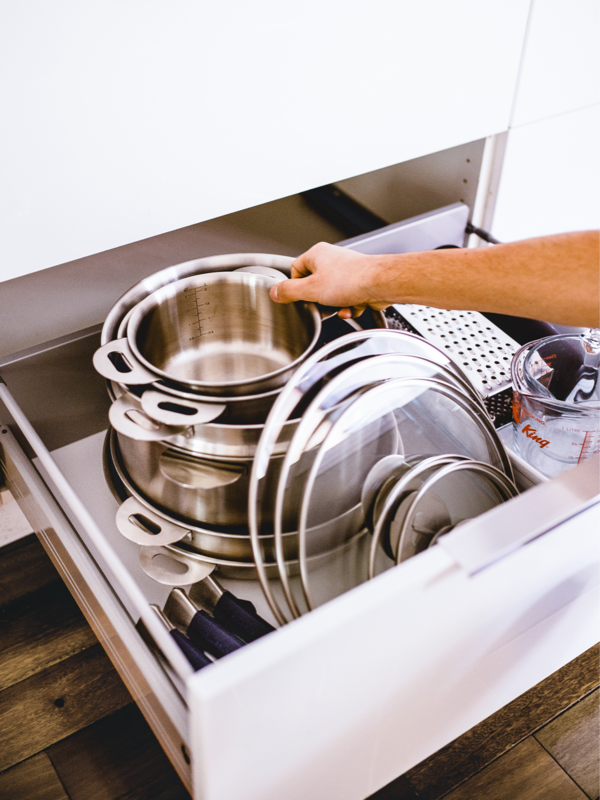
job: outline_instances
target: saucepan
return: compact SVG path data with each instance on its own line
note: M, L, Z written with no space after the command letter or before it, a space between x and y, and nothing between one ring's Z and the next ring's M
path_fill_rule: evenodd
M319 338L322 320L338 311L327 307L320 311L313 303L276 304L270 299L269 291L274 281L270 276L249 272L232 271L191 276L158 289L135 306L128 321L126 337L109 342L94 355L94 366L105 377L128 384L147 384L158 379L208 396L236 396L267 392L282 386L315 346Z

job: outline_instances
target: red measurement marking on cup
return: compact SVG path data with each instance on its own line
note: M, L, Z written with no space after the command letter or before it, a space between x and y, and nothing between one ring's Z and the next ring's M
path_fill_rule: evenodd
M590 431L586 431L578 460L578 464L586 460L599 451L599 439L598 432Z

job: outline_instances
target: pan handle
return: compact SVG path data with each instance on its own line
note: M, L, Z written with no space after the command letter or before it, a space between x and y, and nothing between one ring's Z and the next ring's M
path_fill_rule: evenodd
M140 408L128 401L125 397L121 397L112 403L109 409L109 420L112 427L119 433L136 441L160 441L181 434L188 429L190 425L182 426L167 426L152 419Z
M178 542L187 535L190 531L183 527L170 522L159 516L143 505L135 497L130 497L120 505L116 515L116 524L120 533L132 542L145 546L161 546Z
M93 360L94 367L98 373L109 380L119 383L130 385L148 384L154 382L158 376L141 365L133 353L126 338L109 341L94 353Z
M227 404L200 402L170 396L162 392L154 390L146 390L141 397L142 410L152 419L163 424L173 426L188 426L210 422L222 415L227 408Z
M188 586L205 578L213 572L216 565L193 558L186 557L185 554L177 552L174 548L156 547L142 547L139 556L139 562L144 573L159 583L170 586Z

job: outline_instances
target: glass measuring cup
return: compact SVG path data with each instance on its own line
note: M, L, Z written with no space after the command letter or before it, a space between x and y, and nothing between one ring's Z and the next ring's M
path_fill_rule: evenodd
M511 367L513 387L513 444L515 452L546 476L553 477L600 452L600 332L593 329L581 334L564 334L545 338L527 344L515 354Z

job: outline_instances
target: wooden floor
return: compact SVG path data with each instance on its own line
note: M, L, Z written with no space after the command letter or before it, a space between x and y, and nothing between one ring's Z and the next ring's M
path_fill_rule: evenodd
M34 535L0 548L0 800L185 800L189 796ZM598 650L594 648L373 796L372 800L531 800L596 800L599 794L598 761L599 738L598 721Z

